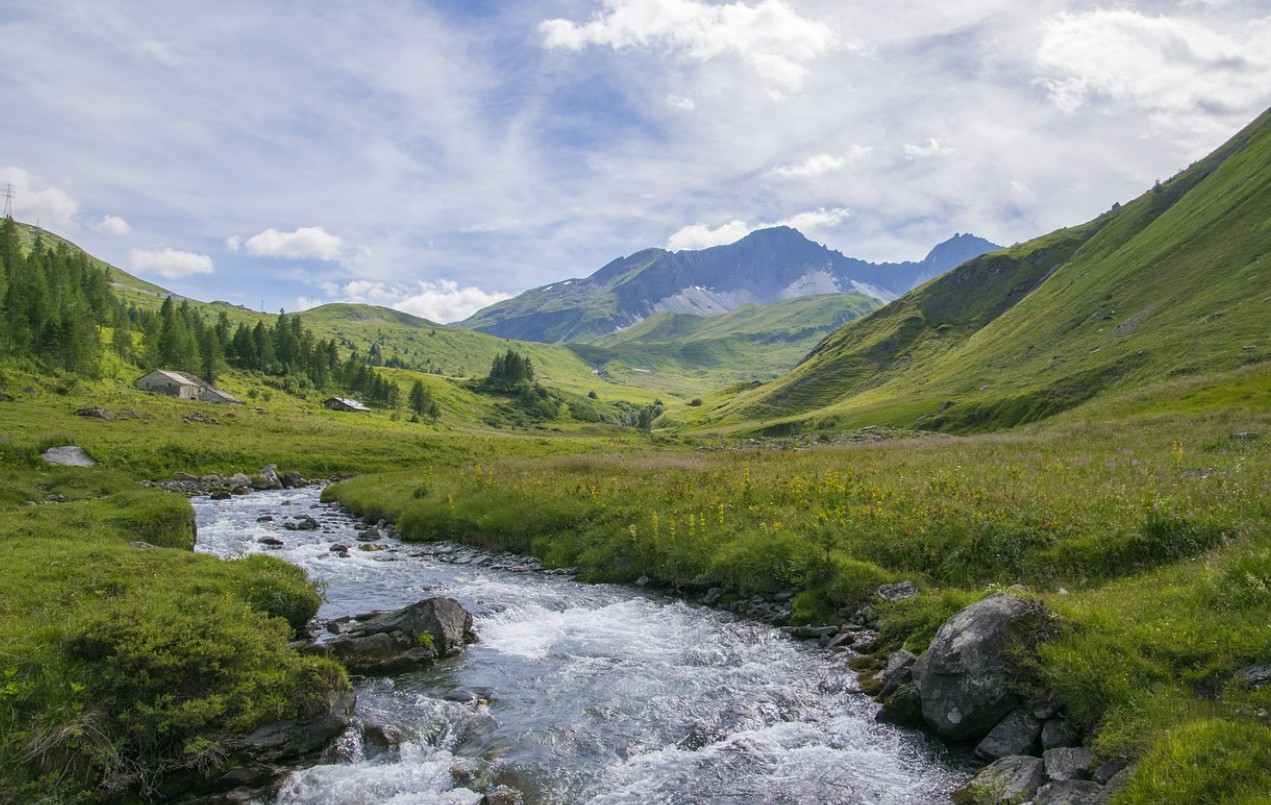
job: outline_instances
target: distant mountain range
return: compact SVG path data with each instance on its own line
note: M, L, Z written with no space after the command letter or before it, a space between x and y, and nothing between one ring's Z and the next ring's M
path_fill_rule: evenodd
M975 235L959 234L935 247L922 261L876 264L852 258L813 242L791 227L775 227L754 232L735 243L701 250L668 251L654 247L613 261L586 279L568 279L537 288L479 311L459 326L509 338L550 343L588 343L660 313L706 315L731 311L748 304L770 305L779 301L821 294L854 292L888 302L971 258L1002 248Z

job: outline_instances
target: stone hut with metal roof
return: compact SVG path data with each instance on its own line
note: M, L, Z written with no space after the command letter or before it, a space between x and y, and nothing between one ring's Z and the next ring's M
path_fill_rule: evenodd
M330 397L323 402L323 406L328 409L340 411L353 412L371 412L369 408L357 400L341 397Z
M209 384L192 374L168 370L157 369L136 380L136 387L147 392L162 394L183 399L230 404L242 404L242 402L230 394Z

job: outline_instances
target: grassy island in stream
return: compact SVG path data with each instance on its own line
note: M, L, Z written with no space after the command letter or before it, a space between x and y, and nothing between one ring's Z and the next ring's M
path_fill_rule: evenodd
M320 598L299 569L266 555L228 562L193 553L193 513L187 501L177 496L142 489L118 472L79 468L37 468L34 461L14 461L11 444L5 446L6 485L0 517L0 541L5 553L0 586L0 802L60 802L143 791L174 771L212 766L223 756L223 740L277 720L306 717L320 711L332 686L345 686L342 669L327 661L303 657L286 648L292 632L315 613ZM60 502L23 506L16 501L51 497Z

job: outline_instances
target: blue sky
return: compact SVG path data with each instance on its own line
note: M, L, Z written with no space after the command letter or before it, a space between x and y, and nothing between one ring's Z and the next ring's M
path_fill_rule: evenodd
M177 0L8 0L0 9L0 183L13 185L15 218L40 223L104 259L186 296L291 311L341 299L389 305L438 321L454 321L499 298L568 277L586 276L611 259L651 246L697 248L731 241L760 226L787 223L850 256L873 260L915 259L955 232L972 232L1005 245L1088 219L1191 164L1271 105L1271 9L1264 0L1190 0L1179 2L784 0L327 0L184 2Z

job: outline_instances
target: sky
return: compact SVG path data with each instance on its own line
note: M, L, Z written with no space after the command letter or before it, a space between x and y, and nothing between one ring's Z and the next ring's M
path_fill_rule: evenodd
M11 187L13 215L70 239L104 260L184 296L291 312L338 300L385 305L445 323L532 287L590 274L611 260L646 248L693 249L731 242L758 228L784 223L849 256L874 261L921 259L936 243L966 231L1007 246L1085 220L1148 189L1208 153L1271 105L1271 5L1265 0L1102 2L1069 0L334 0L3 0L0 17L0 193Z

